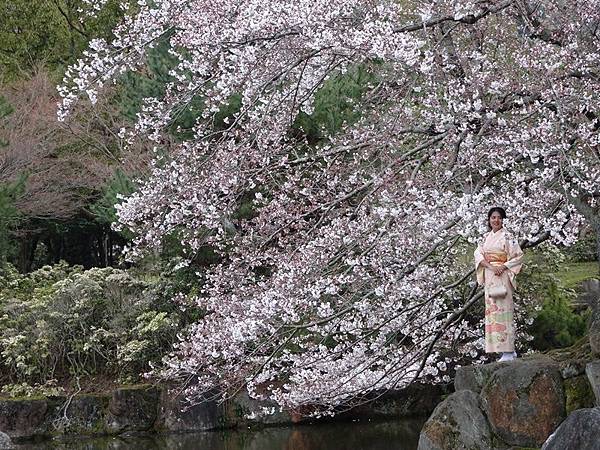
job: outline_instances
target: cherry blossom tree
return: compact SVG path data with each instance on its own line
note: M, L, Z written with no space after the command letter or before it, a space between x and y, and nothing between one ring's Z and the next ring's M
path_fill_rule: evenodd
M168 375L186 380L189 394L194 398L218 384L227 395L244 386L252 396L270 398L291 409L313 404L320 413L361 400L369 393L402 387L417 379L443 380L451 355L479 356L482 324L467 315L468 308L482 299L471 279L469 249L485 229L485 213L490 206L503 205L509 212L508 226L528 247L548 238L570 245L583 221L596 221L600 181L599 120L600 2L567 0L414 1L370 0L260 1L143 0L114 31L113 41L93 40L84 58L66 72L59 115L64 118L82 95L95 102L105 86L127 71L143 71L148 50L165 38L178 60L162 98L147 98L135 128L121 131L130 140L142 136L157 143L151 176L119 206L119 224L137 232L129 255L134 258L160 246L167 236L178 236L192 264L197 251L209 245L220 254L220 261L197 275L205 278L204 290L197 297L173 299L198 304L208 312L183 339L169 361ZM359 99L339 98L360 117L318 142L310 142L295 128L299 117L311 115L322 87L348 77L357 67L371 75ZM181 112L200 100L201 106L193 131L174 151L160 150L170 125ZM226 115L222 114L237 95L242 104ZM92 11L102 4L90 1Z

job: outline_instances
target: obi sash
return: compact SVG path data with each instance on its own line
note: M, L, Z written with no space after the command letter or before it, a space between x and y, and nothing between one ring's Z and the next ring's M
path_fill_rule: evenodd
M507 253L503 251L498 251L500 252L485 252L486 259L487 259L489 263L493 266L500 266L507 262L508 261L508 257Z

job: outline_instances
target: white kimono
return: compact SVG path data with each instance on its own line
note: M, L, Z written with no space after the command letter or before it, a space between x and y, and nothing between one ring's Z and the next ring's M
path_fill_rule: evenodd
M492 231L486 233L474 253L478 284L484 285L485 297L485 351L489 353L496 352L514 352L514 342L515 337L513 316L514 310L513 293L516 288L515 276L521 271L523 253L517 241L508 233L503 228L496 232ZM488 294L489 288L497 285L503 285L506 289L507 294L501 298L491 298ZM480 264L487 257L492 266L505 265L508 269L500 276L496 276L493 269L485 268Z

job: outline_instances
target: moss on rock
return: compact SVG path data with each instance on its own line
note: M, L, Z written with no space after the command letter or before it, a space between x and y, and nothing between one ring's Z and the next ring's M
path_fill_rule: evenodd
M567 415L578 409L594 407L594 395L589 381L585 375L581 375L564 381Z

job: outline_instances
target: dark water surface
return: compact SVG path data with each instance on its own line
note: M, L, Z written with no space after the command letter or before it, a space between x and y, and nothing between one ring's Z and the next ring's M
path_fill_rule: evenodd
M154 450L163 449L190 450L194 449L207 450L417 450L419 432L425 419L404 419L394 421L378 422L355 422L320 424L277 428L268 428L260 430L232 430L196 433L122 437L124 436L62 441L50 441L20 446L18 448L27 450L34 449L105 450L129 449Z

